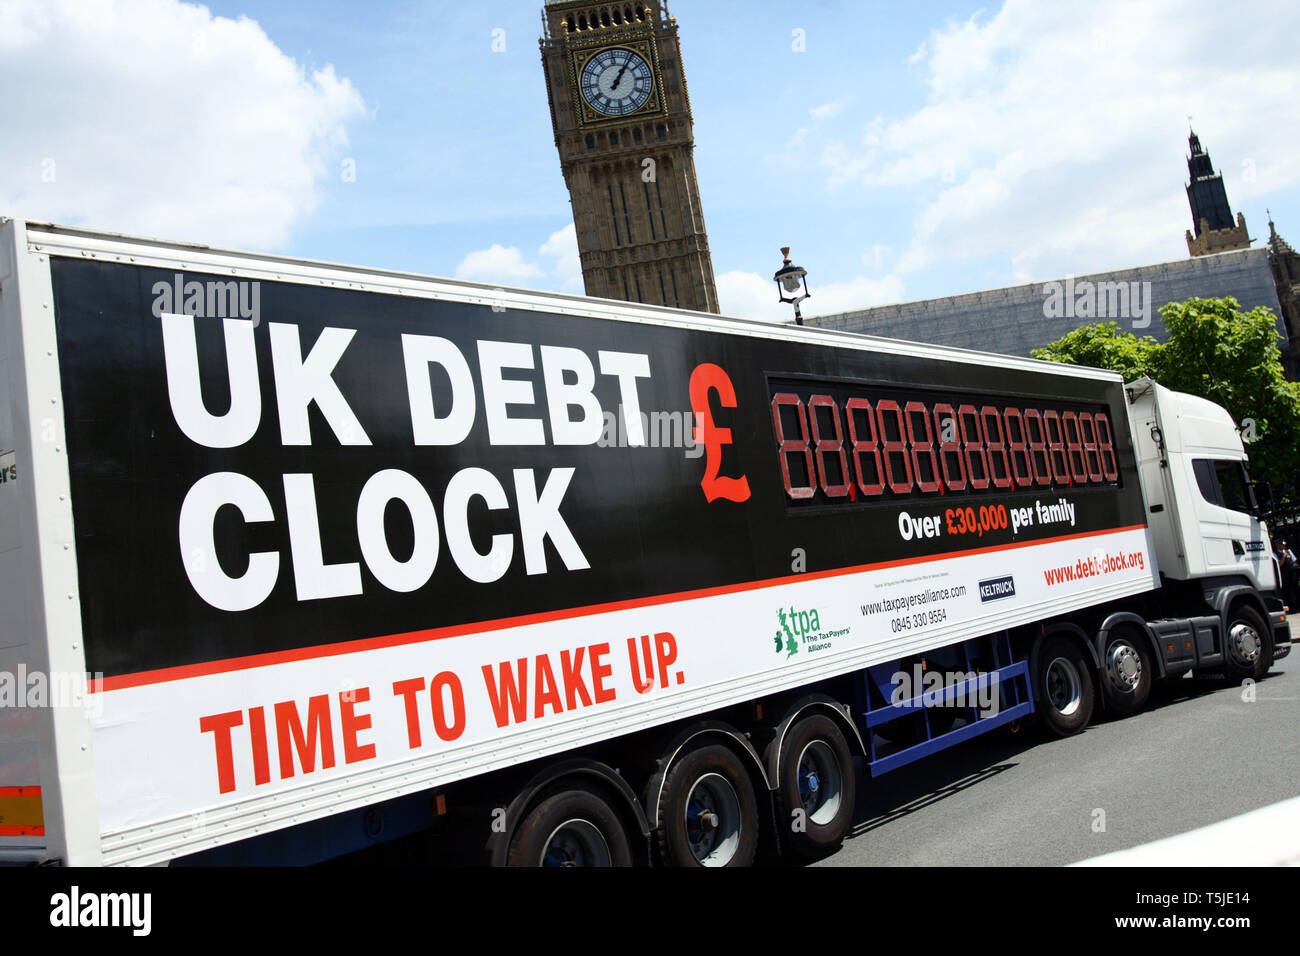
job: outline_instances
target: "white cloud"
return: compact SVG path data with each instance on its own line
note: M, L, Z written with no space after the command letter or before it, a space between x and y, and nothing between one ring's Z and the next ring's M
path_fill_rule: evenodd
M1300 126L1278 120L1293 115L1300 72L1292 41L1300 27L1300 8L1281 1L1254 6L1249 13L1208 0L1189 3L1161 0L1136 5L1118 0L1099 0L1084 6L1010 0L990 19L980 14L935 31L909 60L926 72L927 103L907 116L875 119L855 144L829 139L819 149L833 187L857 186L875 190L913 189L924 200L908 247L901 252L898 269L907 273L966 257L1002 256L1018 278L1037 278L1186 256L1182 235L1192 221L1181 185L1186 175L1183 151L1189 114L1224 178L1233 207L1300 185Z
M206 8L167 0L7 0L0 8L0 89L5 90L5 117L0 142L0 213L151 235L261 248L284 246L293 227L318 204L322 179L337 175L348 122L364 114L363 97L329 66L309 73L277 47L253 20L213 17Z
M575 226L571 223L551 234L538 249L538 255L542 261L533 261L525 257L519 248L495 244L487 249L474 251L465 256L457 268L456 277L468 280L506 285L519 285L581 294L584 289Z
M575 225L571 223L552 234L539 250L541 256L556 260L550 271L560 283L559 288L563 291L581 293L584 287Z
M776 285L771 279L749 272L734 270L716 275L715 279L722 315L774 322L785 321L793 316L791 305L779 303Z
M544 274L536 264L526 261L518 247L505 247L494 243L490 248L471 252L461 261L456 270L456 278L489 283L517 284Z
M722 314L734 317L779 322L790 320L793 316L793 306L779 301L777 287L772 279L752 272L734 270L715 276ZM834 282L811 289L812 295L800 305L804 316L831 314L901 301L903 294L903 281L895 276L880 278L859 277L848 281Z
M840 114L843 108L843 102L833 101L821 105L810 110L810 115L814 121L820 121L833 118Z

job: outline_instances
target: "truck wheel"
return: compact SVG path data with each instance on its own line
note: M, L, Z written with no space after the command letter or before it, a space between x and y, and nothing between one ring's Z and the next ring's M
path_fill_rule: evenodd
M632 856L629 842L621 821L605 800L595 793L583 788L559 791L544 800L531 810L516 831L506 865L514 867L586 867L632 866Z
M739 758L727 747L715 744L688 753L673 765L664 783L659 809L660 827L658 839L664 861L670 866L689 867L746 867L752 862L757 849L759 817L751 781Z
M1123 628L1108 637L1102 664L1102 687L1108 707L1121 716L1133 714L1142 708L1148 699L1154 676L1151 655L1143 638L1127 628Z
M1226 675L1229 681L1236 683L1246 679L1259 679L1266 675L1272 664L1273 644L1269 627L1258 612L1248 605L1238 605L1232 613L1225 642Z
M1064 737L1079 733L1088 725L1094 705L1094 690L1092 677L1082 650L1077 643L1063 636L1057 635L1047 639L1039 649L1035 677L1036 710L1046 726L1057 736Z
M851 754L843 734L831 719L823 715L814 715L798 722L789 732L782 746L782 757L778 770L777 802L780 826L783 830L782 846L794 856L804 858L818 856L839 845L851 826L855 803L856 782Z

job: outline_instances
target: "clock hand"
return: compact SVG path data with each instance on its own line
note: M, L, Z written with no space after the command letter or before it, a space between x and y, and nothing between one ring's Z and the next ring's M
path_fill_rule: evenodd
M612 88L617 89L621 82L623 76L627 69L627 65L625 63L619 70L619 71L615 78Z

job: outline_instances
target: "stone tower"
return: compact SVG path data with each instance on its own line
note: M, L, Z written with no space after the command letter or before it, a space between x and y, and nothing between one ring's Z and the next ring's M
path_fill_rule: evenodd
M1192 131L1189 136L1190 154L1188 158L1189 182L1186 188L1195 230L1186 232L1186 240L1192 257L1231 250L1249 248L1251 242L1243 215L1239 212L1234 223L1221 174L1214 171L1209 155L1203 149L1196 134Z
M1270 212L1268 245L1270 266L1273 272L1282 318L1287 332L1288 340L1281 348L1286 375L1292 382L1300 378L1300 255L1277 232Z
M586 292L592 296L671 306L714 313L720 311L693 158L693 122L675 22L662 0L556 0L543 7L544 31L540 44L556 143L571 201Z

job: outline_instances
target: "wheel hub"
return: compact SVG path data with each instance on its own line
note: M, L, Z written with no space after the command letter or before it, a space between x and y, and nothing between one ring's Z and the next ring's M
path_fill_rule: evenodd
M834 753L823 740L815 740L806 746L800 756L798 767L798 781L800 802L807 817L815 824L824 825L833 820L839 810L841 797L842 781Z
M693 785L686 801L685 818L687 842L695 858L704 866L725 866L735 854L740 842L741 813L739 799L730 782L720 774L710 773L702 776Z
M1244 623L1237 623L1230 629L1229 650L1235 660L1242 665L1251 666L1259 659L1261 642L1257 632L1251 625Z
M1046 689L1049 702L1056 711L1064 716L1070 716L1078 710L1082 702L1081 683L1074 665L1067 658L1058 657L1048 665L1046 677Z
M566 820L553 831L543 847L540 856L540 865L544 867L612 867L612 854L604 837L598 827L584 819Z
M801 794L805 794L809 796L814 796L818 793L820 786L817 774L814 772L804 772L801 767Z
M1117 686L1131 690L1135 689L1141 681L1142 673L1141 657L1134 646L1124 642L1117 642L1111 646L1108 655L1107 664L1112 683Z

